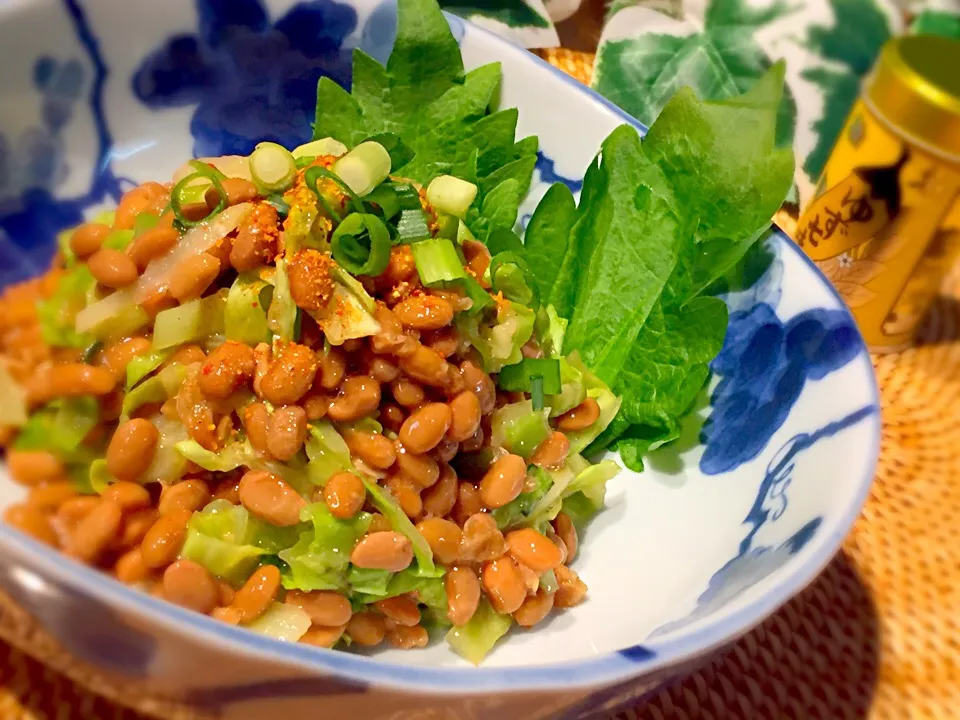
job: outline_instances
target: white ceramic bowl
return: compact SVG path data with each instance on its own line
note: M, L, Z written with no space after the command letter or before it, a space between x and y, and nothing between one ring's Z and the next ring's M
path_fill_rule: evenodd
M812 580L833 555L865 500L877 456L879 421L877 392L871 365L852 320L827 282L784 235L776 232L766 244L769 263L747 288L726 295L732 314L726 347L714 365L715 377L680 441L653 454L643 475L624 472L611 484L607 510L587 529L575 567L590 586L589 601L529 632L512 632L479 669L469 666L439 643L416 653L388 650L367 656L282 644L186 611L133 591L0 525L0 583L75 655L157 691L238 717L336 715L363 718L579 718L614 709L689 669L754 626ZM390 3L270 0L169 0L153 3L106 0L8 0L0 12L0 282L7 283L42 271L52 253L54 235L114 199L132 180L166 179L186 156L249 150L263 135L295 145L308 137L317 74L349 81L349 48L359 46L384 61L395 33L395 9ZM550 182L560 180L575 188L603 139L617 124L636 122L537 58L476 27L450 19L468 67L499 60L503 65L502 106L520 108L518 137L538 134L541 151L530 197L523 212L528 214ZM16 500L19 490L0 479L0 508Z

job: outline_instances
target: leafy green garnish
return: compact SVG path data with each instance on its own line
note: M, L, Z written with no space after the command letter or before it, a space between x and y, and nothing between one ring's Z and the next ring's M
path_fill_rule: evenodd
M772 217L792 185L793 152L775 148L777 114L782 94L784 69L779 62L746 94L717 102L701 102L689 88L674 94L642 142L626 125L614 131L603 144L600 156L586 171L579 207L574 208L568 192L556 186L549 191L528 224L524 252L540 292L569 323L564 338L563 353L578 351L587 367L623 398L622 410L589 450L617 446L629 468L642 469L641 456L651 448L677 437L678 419L690 406L709 374L708 364L720 350L727 323L727 311L721 300L702 295L709 286L733 268L765 233Z
M410 178L425 185L441 174L451 174L477 184L480 190L475 206L481 207L486 196L496 193L496 219L476 210L472 219L481 223L483 234L496 227L513 228L520 201L528 189L536 159L536 139L515 140L517 109L489 113L500 79L500 66L495 62L465 73L460 50L436 0L408 0L399 4L397 33L393 51L385 68L360 50L354 50L352 95L325 77L318 84L314 138L333 137L351 147L368 138L389 134L399 141L390 150L393 161L405 164L391 168L394 176Z

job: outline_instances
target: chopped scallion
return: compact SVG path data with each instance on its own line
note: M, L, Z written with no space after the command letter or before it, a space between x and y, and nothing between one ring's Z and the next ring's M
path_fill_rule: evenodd
M368 141L359 144L336 162L333 166L333 170L353 192L362 197L368 194L388 177L391 167L390 155L384 147L376 142Z
M353 275L377 276L384 272L389 262L391 246L389 232L381 220L373 214L352 213L341 222L334 232L331 239L332 254L337 263Z
M171 208L178 223L183 227L187 228L199 225L223 211L227 202L227 195L220 181L224 176L220 171L197 161L192 161L191 164L197 171L185 177L174 185L171 191ZM191 220L183 213L183 205L188 202L185 198L185 194L192 182L200 178L207 178L218 193L219 197L218 204L205 216L198 220Z
M460 287L471 301L473 305L465 312L472 315L495 303L489 294L480 284L475 278L467 274L464 278L454 281L454 285Z
M525 358L521 362L503 367L498 376L497 384L503 390L515 392L532 392L535 379L539 379L539 383L543 393L551 395L561 392L562 388L559 358Z
M342 179L325 167L315 166L308 169L304 176L307 185L317 196L324 207L334 220L340 220L340 215L330 206L330 200L317 186L319 179L329 180L337 185L350 201L350 206L355 213L364 213L365 209L363 201Z
M399 183L385 182L380 185L364 198L366 203L375 205L379 210L382 218L386 221L391 219L402 210L422 210L418 192L409 183Z
M430 286L468 277L452 242L448 239L440 237L427 239L411 245L412 251L419 276L423 285Z
M388 152L391 162L391 168L395 170L402 167L411 161L414 156L414 151L401 140L396 134L390 133L383 133L367 138L364 142L371 141L380 144Z
M440 212L452 215L461 219L465 219L467 211L475 199L478 189L476 185L451 175L441 175L431 181L426 192L428 202Z
M272 194L265 199L265 202L271 205L276 209L281 220L286 218L290 211L290 206L281 194Z
M400 242L405 243L412 243L416 241L425 239L430 237L430 231L427 223L425 214L421 208L414 209L402 210L397 225L397 232Z
M277 143L267 142L261 142L256 147L249 159L251 174L255 183L264 194L284 191L292 185L295 178L297 169L294 157L287 149Z
M531 398L533 410L538 411L544 409L544 378L538 375L531 378Z
M311 162L318 157L325 156L341 156L347 152L347 146L331 137L327 137L300 145L292 151L293 158L299 159L305 159Z

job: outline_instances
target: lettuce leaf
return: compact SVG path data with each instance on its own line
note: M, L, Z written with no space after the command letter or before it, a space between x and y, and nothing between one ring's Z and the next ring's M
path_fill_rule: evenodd
M625 465L638 471L642 469L642 456L651 450L679 437L679 418L688 410L709 377L709 364L722 347L727 324L727 307L719 298L697 297L682 308L664 310L658 304L631 350L630 356L614 390L624 399L619 415L609 430L590 446L589 452L593 453L610 444L610 436L622 435L616 444Z
M534 279L542 298L549 298L561 268L567 249L570 235L577 218L577 207L572 191L563 183L556 183L549 188L532 215L526 229L524 251L529 267L535 268Z
M779 61L745 94L715 102L701 102L690 88L681 89L667 104L643 141L644 153L659 166L671 181L680 213L695 223L692 243L686 242L682 266L671 280L677 299L679 305L697 295L715 279L730 269L763 234L789 191L793 181L794 155L791 148L775 148L777 113L783 92L785 65Z
M589 241L578 244L578 281L575 287L576 296L565 337L565 350L578 349L585 363L603 380L611 385L617 378L632 344L661 293L676 264L680 245L684 238L685 224L675 212L676 202L668 181L642 150L638 132L629 126L620 126L603 142L598 170L590 178L604 189L590 207Z
M528 224L524 252L543 297L569 322L563 341L564 354L578 351L587 366L622 399L621 409L600 437L578 438L574 451L583 450L587 438L590 454L614 446L631 469L642 469L642 456L652 448L678 437L678 419L687 411L709 376L709 363L720 350L727 325L727 311L721 300L704 295L708 288L731 271L768 230L771 218L792 186L793 153L775 147L777 111L783 90L784 66L778 62L747 94L717 102L701 102L690 89L681 90L670 100L642 142L630 128L620 127L605 140L599 157L587 168L579 205L573 210L572 197L556 186L549 191Z

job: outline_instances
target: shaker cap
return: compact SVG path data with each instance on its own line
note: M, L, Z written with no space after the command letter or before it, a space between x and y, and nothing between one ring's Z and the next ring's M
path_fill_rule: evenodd
M893 39L886 44L872 73L866 80L864 88L864 99L879 117L912 143L931 153L960 164L960 41L945 37L930 35L911 35Z

